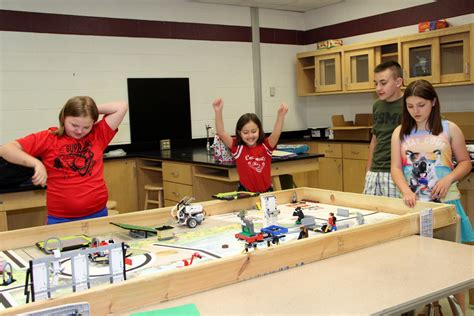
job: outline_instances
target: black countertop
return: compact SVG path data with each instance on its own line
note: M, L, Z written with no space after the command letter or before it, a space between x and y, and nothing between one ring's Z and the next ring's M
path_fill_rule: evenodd
M131 158L135 157L142 158L158 159L161 160L188 163L204 165L215 167L235 168L235 162L226 163L222 163L215 160L212 154L208 154L206 148L181 148L179 149L175 149L160 151L152 151L134 152L128 154L124 157ZM303 160L313 158L323 157L323 154L312 154L306 153L295 156L282 159L272 159L272 163L276 163L293 160Z

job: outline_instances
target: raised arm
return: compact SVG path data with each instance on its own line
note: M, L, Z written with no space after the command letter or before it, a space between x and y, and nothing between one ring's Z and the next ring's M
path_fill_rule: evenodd
M119 102L114 102L103 104L98 105L99 114L103 114L106 115L105 119L110 128L114 130L118 128L128 110L128 106L127 102L123 101L117 101Z
M38 185L45 186L47 178L47 173L46 169L43 164L40 160L30 155L25 152L20 144L15 140L0 147L0 156L6 160L12 163L28 167L34 168L34 175L32 176L32 180L33 184Z
M222 114L224 103L222 99L218 98L214 100L213 104L212 104L214 109L215 115L215 124L216 132L217 134L228 148L232 147L233 140L231 136L225 132L223 118L223 114Z
M279 107L277 114L277 118L272 132L268 139L270 146L275 147L276 147L282 131L285 117L288 111L288 106L286 103L282 103Z
M399 189L402 194L405 204L410 207L414 207L416 203L416 194L411 190L406 181L402 168L402 161L400 152L401 142L399 135L401 126L398 126L394 131L392 135L391 142L391 175L394 182Z

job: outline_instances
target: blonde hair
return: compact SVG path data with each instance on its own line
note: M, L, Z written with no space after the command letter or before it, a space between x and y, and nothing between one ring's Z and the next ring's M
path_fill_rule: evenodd
M60 136L64 135L65 130L64 125L65 118L69 116L74 117L91 117L94 123L98 120L99 112L97 106L95 102L91 97L87 96L76 96L69 99L66 103L61 110L59 114L59 128L55 131L51 132L55 135Z

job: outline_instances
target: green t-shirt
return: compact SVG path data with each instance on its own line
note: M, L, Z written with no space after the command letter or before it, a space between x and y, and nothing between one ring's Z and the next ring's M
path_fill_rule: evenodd
M403 97L391 102L377 100L373 106L373 118L374 124L371 132L376 136L376 145L374 150L372 162L370 170L374 172L390 172L391 150L391 138L393 131L401 122L403 101Z

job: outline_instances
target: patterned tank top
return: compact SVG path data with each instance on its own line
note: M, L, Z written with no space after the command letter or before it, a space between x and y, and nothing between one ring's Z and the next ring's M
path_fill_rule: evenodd
M405 136L401 143L401 153L403 173L408 184L412 191L416 193L419 200L424 201L440 201L432 198L432 190L436 183L448 174L453 171L452 152L449 134L449 125L447 120L442 121L443 132L436 136L425 130L419 131L413 130L409 135ZM442 202L460 199L460 193L455 182L449 188L446 196L441 201Z

